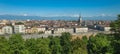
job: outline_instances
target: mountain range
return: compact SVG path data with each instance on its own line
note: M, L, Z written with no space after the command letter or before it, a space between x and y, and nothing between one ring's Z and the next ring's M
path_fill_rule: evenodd
M25 20L29 19L30 20L78 20L78 17L65 16L61 16L49 17L35 16L28 16L14 15L0 15L0 20ZM82 17L83 20L116 20L118 18L114 16L94 16L92 17Z

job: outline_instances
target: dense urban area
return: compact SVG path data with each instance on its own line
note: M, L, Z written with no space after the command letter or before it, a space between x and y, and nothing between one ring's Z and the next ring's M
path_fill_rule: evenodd
M26 20L1 20L0 23L0 35L11 34L19 33L22 34L60 34L64 32L68 32L74 34L80 33L83 32L81 33L94 32L101 32L99 31L106 32L104 31L109 32L110 30L110 23L113 21L107 20L109 21L105 20L95 20L97 21L93 20L82 20L82 18L83 17L79 16L77 21L75 20L68 21L62 20L28 20L30 19Z
M1 32L0 41L0 54L119 54L120 52L120 15L118 15L118 19L114 21L110 22L104 21L90 21L92 22L86 21L82 21L80 16L78 21L31 21L29 20L21 22L21 21L17 23L13 23L16 21L1 21L1 29L0 34ZM99 33L95 35L92 35L88 37L86 36L82 36L80 39L78 35L77 38L73 38L73 35L71 34L78 33L80 35L82 33L93 32L91 31L99 32L99 30L103 32L106 31L112 31L112 33L107 33L109 34L103 33ZM23 39L25 38L21 36L27 34L31 35L36 36L32 34L36 34L38 35L45 34L49 34L51 35L46 37L42 36L41 38L35 38ZM61 33L61 35L55 36L54 36L50 34L55 34L57 33ZM6 38L6 37L4 37L8 35L9 37L10 38Z

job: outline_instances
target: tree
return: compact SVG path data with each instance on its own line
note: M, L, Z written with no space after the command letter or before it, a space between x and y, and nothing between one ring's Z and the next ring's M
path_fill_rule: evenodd
M63 32L60 38L60 43L62 47L62 54L71 54L71 34L67 32L64 33Z
M87 41L86 37L81 38L83 39L76 38L78 39L73 40L71 46L72 44L72 54L87 54L87 47L86 49L87 45Z
M108 38L106 36L102 34L99 34L94 37L92 35L89 39L88 44L88 53L91 54L108 54L106 53L111 54L113 53L109 51L110 46L109 48L110 45L110 41L106 39Z
M61 54L62 49L60 43L60 39L57 37L52 37L54 36L50 37L50 42L49 46L52 52L50 53L55 54Z
M8 54L9 53L8 48L9 50L8 40L4 37L0 36L0 54Z
M38 49L34 46L36 45L36 40L32 38L31 39L27 39L25 42L25 46L28 47L26 49L28 50L30 54L35 54L36 53L36 49Z
M120 52L120 13L118 16L118 19L111 23L111 24L112 29L111 30L115 32L114 35L114 40L112 41L112 45L114 48L114 52L115 54L119 54Z
M37 49L36 48L36 53L34 54L51 54L50 50L49 45L50 40L47 38L45 38L41 39L43 38L38 38L36 41L36 45L35 45Z
M11 54L28 54L28 50L27 52L25 45L23 44L25 44L23 39L20 34L16 34L12 35L9 39L9 41L10 49L9 49Z
M111 30L115 32L115 34L114 34L116 38L114 39L119 40L120 38L120 13L118 16L118 19L111 23L111 25L109 25L113 28Z

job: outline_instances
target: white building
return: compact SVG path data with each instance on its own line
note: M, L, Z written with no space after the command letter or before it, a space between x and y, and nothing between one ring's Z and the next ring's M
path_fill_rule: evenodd
M75 33L84 32L88 32L88 28L86 27L81 27L73 29L75 30Z
M73 28L65 28L65 32L74 33L74 32Z
M52 34L52 31L51 30L47 30L43 33L48 34Z
M65 28L58 28L55 30L54 31L55 34L59 34L65 32Z
M2 27L2 33L5 34L12 34L13 32L13 30L11 26L6 26Z
M110 31L111 27L104 27L104 31Z
M23 25L14 25L14 33L25 33L25 26Z

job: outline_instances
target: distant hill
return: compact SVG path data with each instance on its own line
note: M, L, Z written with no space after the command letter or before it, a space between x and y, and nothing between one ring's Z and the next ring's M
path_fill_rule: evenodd
M25 16L11 15L0 15L0 20L6 19L7 20L28 20L26 19L35 20L78 20L78 17L74 17L64 16L52 17L48 17L34 16ZM110 16L96 16L94 17L83 17L83 20L116 20L117 18L118 17Z

